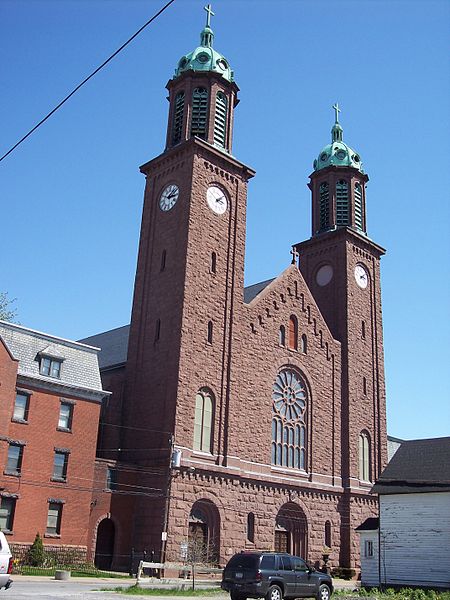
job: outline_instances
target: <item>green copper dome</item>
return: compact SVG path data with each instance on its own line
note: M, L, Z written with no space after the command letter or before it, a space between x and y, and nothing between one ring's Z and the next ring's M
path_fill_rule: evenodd
M190 53L185 55L180 59L176 68L174 78L176 78L184 72L190 70L198 72L216 72L230 82L234 81L234 75L228 62L223 55L216 51L212 46L214 35L210 25L210 16L214 15L209 4L204 8L207 12L207 20L206 25L201 33L200 46Z
M332 165L337 166L349 166L357 169L364 174L361 161L359 154L343 142L343 130L338 120L338 113L340 110L337 103L333 107L336 112L336 116L335 123L332 128L332 142L324 147L319 154L318 158L313 163L314 170L317 171Z

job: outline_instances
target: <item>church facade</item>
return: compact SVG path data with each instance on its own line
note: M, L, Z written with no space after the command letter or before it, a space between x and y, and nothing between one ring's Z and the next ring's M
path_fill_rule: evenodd
M241 549L273 549L298 554L314 563L320 560L324 546L331 548L331 564L354 567L360 558L356 526L377 513L377 499L368 492L387 462L381 299L379 263L384 250L367 236L366 209L366 177L358 154L344 142L337 107L331 142L318 155L309 183L312 199L312 237L292 247L293 262L277 278L244 288L247 185L255 172L232 155L233 115L239 92L228 60L214 49L209 16L198 48L181 58L167 87L170 101L165 152L141 167L146 183L131 325L87 338L84 342L101 348L100 361L103 388L112 392L101 410L97 468L116 472L112 493L92 499L91 546L107 544L114 568L124 566L130 548L151 553L156 560L179 561L190 539L202 543L209 557L222 564ZM97 533L104 519L110 522L108 542L100 541Z

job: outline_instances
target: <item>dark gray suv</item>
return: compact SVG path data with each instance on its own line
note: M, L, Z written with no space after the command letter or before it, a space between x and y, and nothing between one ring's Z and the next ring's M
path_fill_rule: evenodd
M329 600L333 590L332 578L327 574L316 571L301 558L284 553L264 552L247 552L243 551L230 559L223 572L221 587L230 593L231 600L244 600L248 598L264 598L268 600L276 600L300 598L315 598L319 600Z

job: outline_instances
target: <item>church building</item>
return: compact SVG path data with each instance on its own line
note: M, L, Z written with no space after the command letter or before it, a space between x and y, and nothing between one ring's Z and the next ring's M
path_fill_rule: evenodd
M210 556L223 565L235 552L245 549L273 549L297 554L314 563L320 560L324 546L331 547L331 564L355 568L359 560L359 541L355 528L377 512L377 498L368 493L387 462L387 446L380 277L380 259L385 250L368 237L366 215L366 176L358 153L345 143L337 105L330 141L319 151L308 185L311 191L312 217L311 237L292 246L292 263L276 278L244 288L247 186L256 173L232 154L233 125L239 90L229 61L213 47L214 35L210 25L210 6L199 46L179 59L174 76L167 84L169 109L165 151L140 167L146 182L131 324L81 341L102 349L99 357L103 389L113 392L103 403L100 419L97 467L107 469L114 482L108 493L92 499L92 544L104 555L110 552L114 569L126 562L129 550L153 552L154 560L179 561L189 540L201 540ZM101 531L107 521L105 539Z

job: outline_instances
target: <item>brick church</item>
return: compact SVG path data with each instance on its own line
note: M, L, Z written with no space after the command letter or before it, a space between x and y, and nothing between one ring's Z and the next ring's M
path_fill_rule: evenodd
M179 561L188 539L201 540L211 557L223 565L233 553L242 549L276 549L299 554L314 563L321 559L323 546L331 547L331 564L354 567L359 562L359 541L355 529L368 517L377 515L377 499L368 493L387 462L387 447L381 301L379 262L385 251L368 237L366 218L366 176L359 155L344 142L338 106L330 140L318 154L308 185L311 191L312 237L292 246L292 263L276 278L244 288L247 184L256 173L232 154L233 120L239 90L229 63L214 47L209 11L198 48L179 59L173 78L168 82L169 110L165 151L141 167L146 182L131 324L81 340L88 347L98 347L102 387L112 393L102 400L87 545L100 567L127 568L130 550L153 552L155 560Z
M168 82L169 110L165 152L141 166L146 182L131 324L83 341L101 347L100 363L104 388L113 392L102 412L98 456L137 466L142 495L137 495L132 512L125 517L131 545L177 561L183 542L197 535L223 564L234 552L246 548L287 550L317 562L325 545L331 547L334 564L355 565L359 555L356 527L367 517L376 514L377 502L368 492L387 461L381 301L379 263L384 250L368 237L366 226L366 176L359 155L344 142L337 107L331 142L319 152L310 181L312 208L312 237L293 246L293 262L277 278L244 288L247 184L256 173L232 155L233 114L238 102L238 88L229 62L214 47L209 12L199 47L179 60L174 77ZM124 531L123 515L111 506L111 516Z

